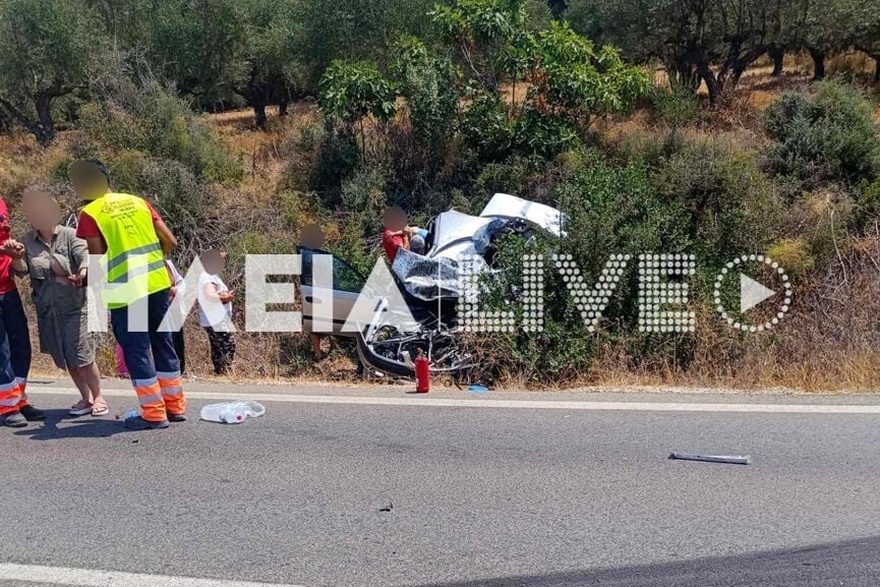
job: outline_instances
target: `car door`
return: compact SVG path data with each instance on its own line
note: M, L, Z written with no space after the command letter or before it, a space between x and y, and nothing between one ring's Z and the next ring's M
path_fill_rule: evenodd
M354 337L357 332L343 332L342 329L366 282L366 278L355 268L337 256L323 250L298 247L297 251L301 256L302 262L300 284L303 318L303 328L305 332L314 332L316 326L315 305L323 302L329 297L332 304L332 326L319 328L320 332L342 336ZM321 262L316 260L315 255L332 255L332 289L320 288L320 280L314 274L315 265L320 267Z

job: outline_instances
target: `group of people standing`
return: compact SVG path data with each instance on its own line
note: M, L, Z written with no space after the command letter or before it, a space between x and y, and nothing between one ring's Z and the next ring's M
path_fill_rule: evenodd
M140 415L125 419L125 428L140 430L167 428L170 422L186 421L186 401L182 384L183 358L182 315L170 329L161 326L175 295L182 295L185 281L167 257L178 244L174 235L153 207L138 196L111 191L109 170L99 160L75 161L68 173L74 188L85 204L80 211L76 230L61 225L61 205L48 191L30 190L22 195L22 207L32 228L17 240L12 237L7 204L0 198L0 418L6 426L21 427L46 418L45 413L29 404L26 390L32 351L25 312L14 277L29 278L37 317L40 351L51 355L56 366L69 372L82 397L69 411L72 416L109 414L109 408L101 390L100 374L95 359L98 341L89 329L89 309L85 288L89 275L89 255L101 255L107 282L113 289L104 302L118 346L118 354L132 382L140 404ZM201 256L205 271L199 278L200 323L207 329L216 373L225 373L235 353L230 325L232 295L219 276L226 254L211 250ZM214 307L219 307L224 316L209 315Z

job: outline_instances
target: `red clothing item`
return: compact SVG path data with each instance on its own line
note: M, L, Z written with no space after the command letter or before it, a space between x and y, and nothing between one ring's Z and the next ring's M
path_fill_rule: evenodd
M13 259L6 255L0 255L0 294L4 294L16 289L12 267ZM4 200L0 197L0 244L11 238L11 231L7 206Z
M404 241L403 236L399 234L395 234L396 231L392 231L389 229L385 229L382 238L382 243L386 254L391 264L394 263L398 249L404 245Z
M77 227L76 236L82 239L95 238L101 238L103 244L106 248L106 242L95 219L83 211L80 213ZM149 209L154 223L161 221L161 217L150 204L146 202Z

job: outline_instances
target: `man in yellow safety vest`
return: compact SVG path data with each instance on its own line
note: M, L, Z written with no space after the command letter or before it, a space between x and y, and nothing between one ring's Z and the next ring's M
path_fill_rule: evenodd
M159 215L145 200L135 196L111 191L109 170L98 160L82 160L71 165L69 173L73 186L86 202L79 216L77 236L86 240L90 255L101 255L106 275L105 305L110 309L110 321L113 332L122 350L140 405L140 415L125 418L125 428L140 430L167 428L170 422L184 422L186 406L178 357L175 353L171 332L159 330L170 303L169 292L172 286L165 263L165 256L177 246L176 239ZM131 322L130 309L146 312L146 331Z

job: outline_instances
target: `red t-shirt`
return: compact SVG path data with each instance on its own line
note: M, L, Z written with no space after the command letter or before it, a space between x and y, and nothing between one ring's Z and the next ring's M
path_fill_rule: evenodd
M84 211L80 213L77 227L76 236L82 239L95 238L101 238L103 244L106 248L106 242L95 219L93 218ZM155 223L161 220L160 216L147 201L146 203L151 213L152 220Z
M397 234L389 229L385 229L382 238L382 243L386 254L391 264L394 263L398 249L404 245L403 235Z
M0 294L7 293L16 289L12 267L13 259L6 255L0 255ZM0 197L0 244L11 238L11 231L7 206L4 200Z

